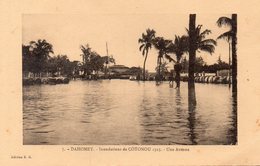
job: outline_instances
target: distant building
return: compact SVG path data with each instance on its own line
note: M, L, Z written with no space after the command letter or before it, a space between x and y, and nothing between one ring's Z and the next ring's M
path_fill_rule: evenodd
M218 70L217 72L217 76L222 76L222 77L226 76L230 76L231 74L231 70L225 69L221 70Z
M109 67L110 71L116 73L120 74L125 72L129 70L129 67L127 67L123 65L114 65Z

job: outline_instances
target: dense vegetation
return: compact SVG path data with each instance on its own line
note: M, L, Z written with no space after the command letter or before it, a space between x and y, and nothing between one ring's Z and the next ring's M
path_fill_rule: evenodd
M67 55L54 55L53 46L45 40L39 40L37 41L31 41L29 45L22 45L22 60L23 72L26 76L30 72L34 77L47 76L45 75L51 76L55 76L60 75L70 77L74 76L79 76L80 72L83 72L83 75L95 73L99 71L105 72L108 64L111 63L115 63L115 61L112 57L99 55L97 52L91 50L88 45L84 46L80 46L82 53L83 62L75 61L70 61Z

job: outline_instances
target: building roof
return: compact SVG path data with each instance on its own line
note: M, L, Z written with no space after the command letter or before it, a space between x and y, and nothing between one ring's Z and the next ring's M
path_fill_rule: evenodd
M123 65L114 65L109 67L112 69L128 69L130 68Z

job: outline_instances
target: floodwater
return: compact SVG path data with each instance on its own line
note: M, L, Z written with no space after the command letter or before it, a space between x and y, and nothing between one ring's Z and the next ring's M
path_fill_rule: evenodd
M154 82L149 82L122 80L109 80L87 81L76 80L78 81L72 81L68 84L23 86L23 143L26 145L42 144L61 145L167 145L171 144L190 145L223 145L236 144L237 131L236 112L233 108L233 103L231 91L227 85L205 84L195 84L195 95L196 99L188 97L188 84L182 81L180 90L170 88L168 82L164 82L160 86L156 86ZM190 100L196 100L196 105L192 105Z

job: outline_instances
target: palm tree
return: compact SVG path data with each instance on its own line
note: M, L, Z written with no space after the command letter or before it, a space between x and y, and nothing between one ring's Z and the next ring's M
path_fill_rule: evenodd
M176 56L177 61L174 61L171 57L167 56L166 57L169 61L173 61L175 63L174 68L174 69L176 72L176 79L175 77L176 83L176 88L179 88L180 84L180 72L182 67L181 66L180 61L182 57L183 54L188 51L188 37L183 35L184 36L175 36L174 44L173 42L170 46L170 52L175 54Z
M44 59L44 60L50 57L50 55L48 54L53 53L53 48L51 44L49 43L44 39L43 40L39 39L36 43L36 41L32 41L31 40L30 45L33 50L33 53L37 55L38 56L40 57L38 58Z
M182 35L184 36L179 37L181 36L175 36L175 38L174 42L172 46L172 51L175 55L176 54L177 63L180 63L180 61L182 57L183 54L188 51L188 36Z
M196 105L195 85L194 80L194 75L196 56L196 14L190 14L189 17L189 28L188 32L189 38L189 67L188 72L189 70L188 88L188 99L189 107L192 108L188 110L191 112L196 109L193 109Z
M162 37L156 37L153 43L154 47L159 51L158 54L157 61L158 69L157 73L158 72L159 81L161 81L161 71L160 73L161 69L160 70L162 62L163 61L161 61L164 56L168 59L170 59L170 56L168 55L170 52L170 50L172 42L171 40L167 40Z
M84 45L86 46L82 45L81 44L80 48L82 52L81 57L82 55L83 67L83 72L84 70L83 76L85 76L88 69L87 69L88 67L88 63L90 59L91 54L92 52L90 47L89 44Z
M211 30L209 30L207 29L201 32L202 25L198 25L195 30L195 50L199 52L203 51L211 54L211 56L213 52L214 54L215 48L215 47L217 44L217 42L213 39L206 39L207 35L211 34ZM187 30L188 32L189 34L189 30Z
M111 63L115 65L116 63L115 58L114 60L113 55L105 55L107 56L102 56L103 61L105 65L105 69L104 70L106 78L107 77L107 73L109 70L109 78L110 76L110 71L108 65Z
M217 40L220 39L226 39L228 43L229 47L229 61L228 59L229 71L228 76L230 76L230 72L231 66L230 68L231 64L231 57L230 59L231 55L230 57L231 47L231 31L228 31L220 35L217 39ZM229 79L229 88L230 86L231 81Z
M89 45L89 44L84 45L86 46L82 45L81 44L80 48L82 52L82 55L81 53L83 64L85 64L87 62L91 54L91 49Z
M30 50L30 46L24 45L22 45L22 68L23 74L30 72L32 69L33 58Z
M196 51L200 52L203 51L211 54L214 53L215 49L215 47L217 44L215 40L213 39L206 39L207 35L209 35L211 32L212 31L207 29L201 32L202 25L198 25L198 26L192 29L186 29L189 35L189 49L193 52L189 52L189 77L191 82L194 82L194 68L196 57ZM194 22L195 24L195 21Z
M139 48L140 51L142 51L142 55L145 56L144 62L143 65L143 80L146 80L145 75L145 66L149 50L150 49L152 48L153 40L154 42L155 34L156 32L152 29L147 29L146 32L146 34L142 33L142 38L139 38L138 42L142 45Z
M111 63L116 64L115 59L114 60L113 55L109 55L111 56L102 56L104 63L107 65Z
M169 73L168 68L168 63L167 62L163 62L161 65L160 70L160 72L162 75L166 75L164 74ZM159 67L158 65L155 69L157 72L159 70L158 67Z
M34 70L36 73L40 73L47 69L47 65L46 67L48 58L50 58L50 53L54 53L53 50L53 46L45 40L44 39L42 40L40 39L36 41L31 41L30 44L30 50L32 50L32 53L35 58L35 63Z
M217 21L217 25L220 27L225 26L229 26L230 28L230 30L222 34L217 38L220 39L226 39L229 43L229 54L230 52L230 42L231 40L232 50L232 91L235 92L237 91L237 55L236 51L237 37L237 16L236 14L232 14L232 18L224 17L220 17ZM230 62L230 54L229 56L229 64Z

